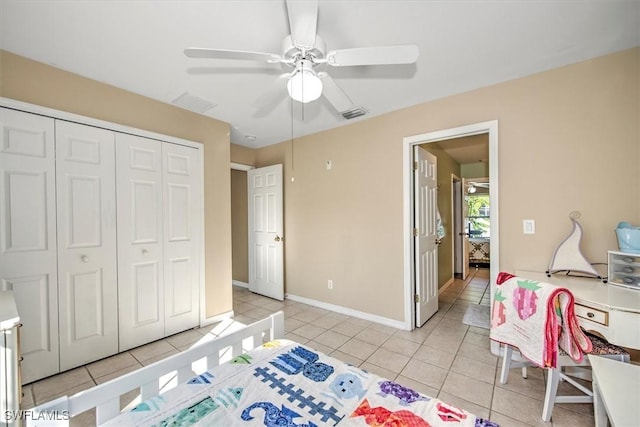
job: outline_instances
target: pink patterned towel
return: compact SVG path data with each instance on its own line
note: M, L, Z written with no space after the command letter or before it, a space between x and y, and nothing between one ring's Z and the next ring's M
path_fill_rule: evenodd
M521 354L539 367L556 367L559 348L563 349L575 362L580 362L585 354L592 350L592 343L580 328L574 310L574 296L568 289L555 286L551 284L518 277L503 272L498 275L493 302L490 336L494 341L511 345L518 348Z

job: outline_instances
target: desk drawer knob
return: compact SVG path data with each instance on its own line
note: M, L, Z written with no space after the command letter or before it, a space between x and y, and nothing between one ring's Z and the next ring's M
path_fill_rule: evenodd
M592 318L596 317L594 316L596 315L592 312L587 312L587 317Z

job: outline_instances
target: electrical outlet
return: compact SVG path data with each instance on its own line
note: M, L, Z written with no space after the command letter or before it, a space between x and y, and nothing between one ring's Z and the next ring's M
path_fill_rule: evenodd
M328 289L331 290L333 289L333 280L329 279L328 282Z
M333 165L331 160L327 160L326 163L326 169L327 171L332 170Z

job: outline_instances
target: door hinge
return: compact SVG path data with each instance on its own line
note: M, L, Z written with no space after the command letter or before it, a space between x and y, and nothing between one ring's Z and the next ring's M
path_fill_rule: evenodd
M419 229L415 228L414 227L413 232L414 237L417 237L418 235L418 230Z
M415 303L419 303L420 301L420 296L417 294L415 294L414 297L414 301Z
M416 170L418 170L418 162L416 161L414 161L413 165L413 169Z

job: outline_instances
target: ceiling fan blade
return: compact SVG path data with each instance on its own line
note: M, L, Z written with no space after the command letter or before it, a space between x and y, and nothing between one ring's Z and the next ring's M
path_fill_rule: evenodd
M323 88L322 93L324 96L333 106L339 113L349 110L353 107L353 103L350 99L344 92L326 72L322 72L317 74L323 84Z
M291 32L291 37L294 45L299 48L312 49L315 45L317 28L318 4L317 0L311 1L287 0L287 8Z
M280 56L275 54L258 52L244 51L219 49L201 48L188 48L183 51L187 57L194 58L228 59L250 60L257 61L261 61L271 63L276 63L281 61Z
M413 43L408 45L385 46L345 49L330 51L327 55L327 64L334 66L351 66L374 65L409 64L416 62L419 54L418 46Z

